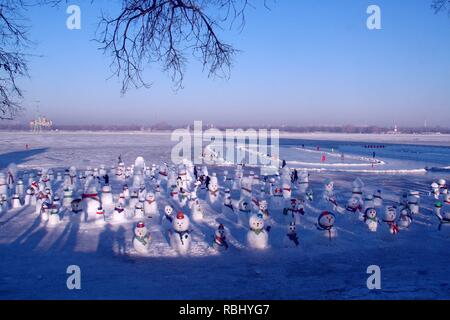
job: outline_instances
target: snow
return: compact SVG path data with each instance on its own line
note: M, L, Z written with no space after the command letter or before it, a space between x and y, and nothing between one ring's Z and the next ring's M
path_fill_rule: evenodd
M441 177L449 179L448 173L425 171L425 167L446 167L450 166L448 141L425 139L417 145L400 141L398 137L385 136L386 149L376 149L376 160L371 159L373 150L363 149L368 137L361 142L347 136L342 142L309 136L310 140L300 137L280 141L281 156L291 167L305 168L311 173L310 182L316 200L305 206L305 216L301 216L297 231L300 244L298 248L285 248L284 241L289 223L279 210L268 208L274 220L269 235L270 247L266 250L255 250L247 247L248 218L241 224L231 211L214 210L205 194L198 194L204 214L202 222L191 221L192 240L190 256L180 257L171 247L166 227L162 227L159 218L144 219L150 235L149 253L143 256L133 249L133 233L137 220L130 219L123 223L112 222L109 215L104 227L92 222L82 223L65 215L59 225L49 228L42 224L33 207L25 207L0 213L0 299L393 299L450 298L450 278L447 271L450 260L450 226L438 231L438 219L433 215L434 198L427 196L431 183ZM65 132L40 134L0 132L0 171L15 162L19 171L52 167L57 173L72 165L81 170L116 164L119 154L128 167L141 155L147 164L169 162L172 143L168 134L126 133L73 133ZM316 229L317 217L322 211L319 200L325 178L333 180L338 202L345 204L351 195L352 183L358 176L364 183L364 193L371 193L381 188L386 205L396 203L403 192L414 190L422 192L421 211L408 230L401 230L397 236L390 236L387 224L380 223L377 233L370 233L367 226L354 216L336 214L337 237L331 241ZM382 273L382 289L371 291L366 288L367 268L371 265L379 265ZM218 253L212 246L214 234L219 224L224 224L230 250ZM70 264L81 267L81 290L68 290L66 269ZM221 183L225 169L234 177L234 168L222 166L208 166L209 173L216 172ZM162 216L165 205L174 203L167 197L160 197L157 204ZM112 179L113 195L117 197L123 183ZM325 152L328 160L322 164L321 155ZM54 189L61 190L61 182L54 183ZM233 200L237 202L239 195L232 192ZM373 169L371 161L380 161ZM245 168L245 175L255 168ZM341 152L346 154L343 162L340 157ZM318 144L321 151L314 150Z

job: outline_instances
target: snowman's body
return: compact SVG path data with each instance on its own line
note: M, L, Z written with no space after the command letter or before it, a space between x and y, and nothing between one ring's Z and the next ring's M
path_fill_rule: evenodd
M366 224L368 228L371 232L376 232L378 227L378 225L377 210L374 208L367 208L364 214L364 219Z
M33 188L29 188L26 190L26 194L24 200L24 206L36 205L35 204L36 199L35 197L34 190ZM34 205L33 203L34 200Z
M96 212L95 221L96 224L100 226L104 225L106 223L105 212L103 208L101 207L99 207Z
M97 192L95 187L91 186L88 190L87 193L83 193L82 195L83 207L85 216L84 217L84 221L89 221L93 218L95 217L97 210L101 205L100 199Z
M14 209L18 209L22 207L22 206L19 195L18 194L14 194L11 199L11 208Z
M150 240L150 236L146 227L145 226L144 222L139 222L135 228L134 231L133 246L136 251L137 252L141 254L147 254L149 249Z
M64 189L63 194L63 204L62 202L63 207L68 208L70 208L73 200L73 191L70 189Z
M123 207L119 204L115 207L112 218L114 222L127 222L126 213Z
M192 192L191 193L189 197L188 204L188 208L192 210L193 207L198 198L196 192L194 191Z
M181 255L187 255L189 252L191 244L191 237L189 229L190 224L189 217L180 212L179 212L173 220L172 225L172 229L170 233L170 241L172 248L176 251Z
M420 210L420 195L419 193L415 191L411 191L408 196L407 198L407 202L409 210L410 210L411 214L415 215L419 214Z
M265 224L264 223L264 219L262 215L252 215L249 220L250 229L247 234L247 243L250 248L262 250L267 248L269 244L269 239L268 232L264 228Z
M46 223L49 219L50 213L51 204L47 202L44 202L42 205L40 214L41 220L42 223Z
M231 193L230 189L226 189L224 193L223 203L224 205L224 209L233 211L234 213L234 209L232 201Z
M16 194L18 194L21 199L23 197L25 192L24 183L22 179L20 179L17 181L16 188Z
M275 187L272 192L273 194L271 199L270 200L270 204L271 208L276 209L282 209L284 204L283 192L281 188Z
M8 195L9 193L9 188L7 182L6 175L5 177L4 173L0 173L0 195Z
M60 223L59 208L54 204L53 204L50 210L48 220L47 226L55 226L59 224Z
M283 212L286 217L289 221L294 221L295 225L300 223L300 216L302 216L305 214L303 202L301 200L294 198L293 197L290 201L290 206L289 206L283 210Z
M287 200L291 199L292 194L292 190L291 183L285 182L284 182L282 186L282 191L283 197L286 201Z
M440 231L445 227L449 227L450 225L450 200L450 194L447 194L445 198L446 200L444 203L438 202L435 207L435 215L438 217L439 221L439 225L438 230Z
M309 185L309 177L308 172L304 170L305 171L300 172L299 177L297 184L297 186L299 194L303 194L306 193L307 190Z

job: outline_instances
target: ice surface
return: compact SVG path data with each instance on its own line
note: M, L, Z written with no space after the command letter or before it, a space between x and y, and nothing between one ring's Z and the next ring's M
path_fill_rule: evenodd
M450 298L450 278L447 271L450 261L450 227L437 231L438 222L432 211L434 200L427 196L431 182L442 176L449 180L448 173L427 172L424 167L446 167L450 165L449 148L437 146L391 145L383 150L377 150L376 159L382 163L371 168L371 151L364 149L364 142L339 142L328 140L282 139L281 144L281 158L285 158L290 166L311 169L311 186L318 200L306 206L306 213L297 229L301 246L296 249L285 249L283 243L287 222L280 210L270 210L275 222L270 233L270 248L265 251L254 251L246 247L247 224L238 224L233 213L218 212L209 205L204 196L199 196L206 215L202 223L192 221L193 239L191 256L179 257L170 247L167 233L156 220L145 221L151 235L150 253L144 257L137 255L132 246L133 227L136 221L130 221L122 224L108 223L103 228L93 223L81 223L65 218L56 228L44 227L32 207L0 213L0 299L79 299L83 298L166 299L347 299ZM60 170L74 164L78 169L116 164L119 154L127 165L133 164L137 156L143 156L147 165L169 160L172 143L168 135L116 133L56 133L37 135L26 133L12 133L0 132L0 170L15 162L19 171L42 167ZM402 193L412 189L423 193L421 213L416 217L410 229L399 233L395 238L386 236L384 232L369 233L366 226L355 217L337 215L338 238L330 242L317 231L315 225L317 217L322 210L319 199L325 177L334 180L337 200L344 204L351 195L352 182L358 177L365 183L364 192L369 193L381 188L387 204L395 203ZM230 250L219 254L211 248L214 233L221 222L227 227ZM366 288L367 266L376 264L382 268L382 290L372 292ZM73 264L80 265L82 272L82 289L70 291L66 286L66 267ZM232 169L222 166L209 168L210 173L217 172L220 181L223 170L228 169L233 177ZM113 180L113 192L117 195L122 183ZM169 200L161 197L158 204L161 211ZM327 152L327 162L321 163L322 152ZM343 162L340 157L341 152L346 154Z

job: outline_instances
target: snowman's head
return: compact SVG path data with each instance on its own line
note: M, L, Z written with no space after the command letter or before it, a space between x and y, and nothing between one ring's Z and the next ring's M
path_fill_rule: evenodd
M217 231L216 232L216 236L223 238L225 235L225 230L223 224L220 224L218 227Z
M335 216L333 213L325 211L319 216L318 221L321 226L326 227L333 227L335 223Z
M212 191L217 191L218 189L218 184L215 182L211 182L209 185L209 190Z
M365 213L365 216L370 219L375 219L377 216L377 212L375 208L368 208Z
M330 180L325 180L325 190L330 192L333 191L334 187L334 182Z
M139 221L134 231L135 235L138 237L144 237L147 233L148 231L143 221L140 222Z
M385 210L385 214L384 219L387 221L394 221L396 218L397 213L396 212L396 208L391 206L387 206Z
M164 211L165 215L170 216L171 216L173 212L173 208L170 205L166 205L164 209Z
M259 210L263 211L263 212L267 210L268 206L267 201L265 200L260 200L259 203Z
M438 183L440 187L445 187L446 183L446 180L444 179L439 179Z
M174 230L178 232L183 232L188 230L189 228L190 222L189 217L185 215L180 211L177 215L175 219L173 219L172 225Z
M439 185L435 182L434 181L431 185L431 188L434 190L439 188Z
M250 217L249 222L250 228L254 230L262 230L264 227L264 220L262 215L258 214L255 214Z
M368 195L369 196L366 196L364 201L366 202L364 203L368 203L373 202L373 196L372 195Z
M246 201L242 201L244 202L241 202L241 209L244 210L248 210L249 205L248 204Z
M30 188L29 187L26 191L27 196L28 195L32 195L34 193L34 189Z
M353 208L356 209L359 205L360 204L358 199L354 197L351 197L348 201L347 205L348 205L349 208Z
M106 193L110 193L111 191L111 187L108 185L106 185L102 187L102 192Z
M150 192L150 194L149 192L146 196L146 200L150 201L154 201L155 200L155 196L154 194Z
M293 221L289 224L288 229L288 233L291 234L295 234L296 232L296 226L294 221Z
M406 207L402 207L400 211L400 216L409 216L409 209Z

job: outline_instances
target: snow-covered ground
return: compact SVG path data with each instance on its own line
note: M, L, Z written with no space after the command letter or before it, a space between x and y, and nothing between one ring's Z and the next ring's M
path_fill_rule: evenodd
M132 247L133 228L137 221L132 219L125 223L108 223L103 227L70 219L67 212L60 224L54 228L46 227L30 207L0 213L0 298L5 299L119 299L381 299L418 298L450 299L450 277L447 270L450 263L450 227L438 231L438 221L432 211L435 201L428 194L430 184L441 176L449 180L448 172L435 173L424 170L425 167L448 167L450 163L449 141L420 141L421 146L399 144L391 145L389 140L372 140L386 144L384 149L367 149L364 144L372 139L359 141L297 138L281 140L281 158L286 159L289 166L311 170L311 187L317 198L306 206L306 214L298 227L299 248L285 248L283 244L288 222L279 210L270 209L275 222L269 234L271 247L263 252L248 248L245 239L249 226L237 223L236 214L215 209L200 195L205 214L203 222L192 223L193 241L190 257L179 257L170 246L166 230L160 225L158 219L147 219L151 236L150 252L145 256L139 256ZM72 165L80 169L116 164L119 154L127 165L131 165L137 156L143 156L147 164L169 162L172 143L168 134L86 133L60 133L40 134L0 132L0 170L14 161L20 171L50 168L60 171ZM423 194L421 211L408 230L402 230L396 237L388 234L386 225L380 225L378 233L370 233L366 225L350 214L337 215L338 238L329 241L316 229L317 216L323 209L319 199L325 177L334 180L337 200L344 205L351 194L352 181L358 177L365 182L364 193L371 193L381 188L387 204L396 203L403 192L415 189ZM222 222L227 230L230 250L219 253L211 248L214 232ZM68 290L66 269L70 264L81 267L81 290ZM381 290L368 290L366 269L370 264L381 267ZM235 170L224 166L210 166L209 170L218 174L220 182L224 170ZM112 180L113 192L117 195L123 182ZM160 210L169 202L165 195L157 199ZM53 189L61 191L61 183L53 183ZM147 181L147 187L152 188L152 182ZM327 160L322 162L324 152Z

